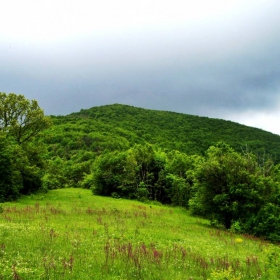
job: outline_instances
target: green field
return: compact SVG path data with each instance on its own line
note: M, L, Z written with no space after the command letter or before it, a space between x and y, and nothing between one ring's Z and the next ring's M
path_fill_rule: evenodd
M249 236L238 235L211 227L208 221L197 217L191 217L185 209L162 206L121 199L93 196L90 190L78 189L57 189L47 193L22 197L18 202L10 203L4 203L0 205L0 279L167 279L236 279L279 279L280 275L279 247Z

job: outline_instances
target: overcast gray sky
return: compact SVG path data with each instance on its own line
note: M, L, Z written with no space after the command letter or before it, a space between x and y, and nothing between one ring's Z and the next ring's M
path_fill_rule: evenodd
M24 94L28 99L36 99L47 114L62 115L99 105L118 103L153 109L165 110L231 120L280 134L280 0L236 0L232 1L218 0L106 0L0 0L0 92Z

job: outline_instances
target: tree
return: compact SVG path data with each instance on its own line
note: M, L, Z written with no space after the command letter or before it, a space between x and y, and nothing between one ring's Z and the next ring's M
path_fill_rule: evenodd
M17 145L14 145L14 143L8 141L6 137L0 132L0 202L16 199L20 196L20 190L22 187L22 179L19 170L18 162L13 159L18 159L18 155L19 150L17 149Z
M128 197L136 191L135 182L136 173L135 172L136 167L136 163L134 159L129 152L120 152L116 151L114 152L104 153L96 159L93 165L93 173L92 184L93 182L92 190L94 194L109 196L113 193L116 193L121 196Z
M223 225L229 229L234 221L245 221L250 218L252 214L256 213L260 210L264 203L265 186L264 181L260 178L257 165L252 169L252 161L236 152L230 147L223 143L219 143L217 146L208 148L206 160L199 165L195 173L197 191L195 197L189 202L193 211L206 216Z
M1 182L0 187L0 195L2 200L16 199L21 194L27 194L36 191L42 187L42 178L44 171L45 162L43 158L46 151L43 145L36 140L36 136L44 129L50 125L49 118L44 116L43 111L35 100L29 101L22 95L0 93L0 134L1 138L0 149L0 162L1 166L0 171Z
M22 95L18 95L13 93L7 94L0 91L0 130L4 132L8 135L13 137L19 145L26 142L50 125L50 121L48 117L45 117L43 110L39 106L37 100L28 100Z
M164 167L165 159L165 153L156 152L151 145L146 144L144 145L136 145L132 148L126 151L120 152L116 151L102 154L94 162L92 170L93 174L92 181L94 186L92 191L96 194L103 195L112 195L113 192L122 197L146 199L147 198L156 200L161 198L161 187L159 183L159 174Z
M155 152L152 146L148 144L142 145L137 144L133 147L132 151L134 155L134 157L137 163L138 175L138 184L140 184L140 182L144 182L147 186L152 184L153 178L153 174L152 170L154 166L155 154Z

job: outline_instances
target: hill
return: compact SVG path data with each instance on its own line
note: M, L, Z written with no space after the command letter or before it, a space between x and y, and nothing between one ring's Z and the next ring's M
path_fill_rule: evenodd
M77 186L89 188L96 184L96 176L100 175L100 186L107 184L103 181L106 179L111 189L98 194L110 195L115 192L119 193L119 187L126 188L133 185L138 189L141 182L154 187L154 191L149 190L150 197L158 200L159 187L164 189L169 183L165 181L170 180L164 174L171 174L181 177L188 170L193 169L194 161L190 156L195 155L204 156L209 147L223 141L245 156L250 152L256 155L256 164L264 170L268 170L270 165L265 163L271 158L275 163L280 163L280 136L261 130L229 121L170 112L143 109L125 105L114 104L105 106L95 107L65 116L52 116L53 126L42 134L41 141L47 144L47 158L49 162L45 180L47 189L71 186ZM166 197L166 190L161 190L165 195L161 197L161 202L171 202ZM142 170L140 175L135 174L137 168L138 172L141 165ZM146 146L152 144L152 149ZM128 195L125 190L122 195ZM106 175L111 181L103 177Z
M224 120L178 113L163 111L151 110L124 105L115 104L92 108L68 115L64 119L64 123L78 123L82 120L91 127L89 131L100 131L104 136L111 134L113 141L117 138L122 138L126 143L131 145L141 142L147 142L158 146L167 150L178 150L187 154L203 154L210 146L215 144L220 141L224 141L238 151L242 149L247 149L261 156L268 153L276 162L280 162L280 136L260 129L250 127L233 122Z
M151 110L124 105L116 104L95 107L65 116L52 116L53 126L42 133L41 140L47 147L47 160L49 158L48 173L56 178L52 183L48 183L48 188L55 188L75 185L79 185L84 179L86 174L90 174L93 164L98 156L117 151L126 151L138 144L143 145L148 143L167 153L175 150L188 155L197 155L204 156L208 148L222 141L228 144L238 152L254 153L257 157L257 161L261 166L269 157L276 163L280 163L280 136L255 128L250 127L233 122L223 120L164 111Z

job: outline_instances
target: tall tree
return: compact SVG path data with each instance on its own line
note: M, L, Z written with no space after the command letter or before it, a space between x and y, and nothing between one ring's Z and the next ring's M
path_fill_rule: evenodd
M0 195L2 200L16 199L20 193L31 193L41 188L42 184L41 178L44 172L44 164L43 155L45 151L44 147L35 141L37 136L41 131L49 126L50 122L49 118L44 116L44 112L39 106L37 101L33 100L28 100L22 95L17 95L13 93L8 94L0 92L0 129L1 143L0 154L1 158L0 162L1 166L0 171L1 182L0 187L1 188Z
M5 132L10 136L14 137L19 145L26 142L43 130L49 126L50 122L49 118L45 116L43 110L39 106L36 100L31 100L26 99L23 95L18 95L13 93L7 94L0 91L0 129Z
M190 202L192 210L198 214L202 214L225 226L226 228L230 228L233 223L238 221L243 224L259 212L262 208L271 198L269 194L272 189L270 179L262 176L260 169L254 160L253 155L249 156L243 156L224 143L220 143L209 148L206 155L206 160L197 167L195 177L197 191L194 198Z

